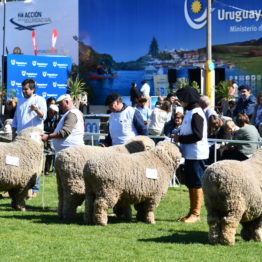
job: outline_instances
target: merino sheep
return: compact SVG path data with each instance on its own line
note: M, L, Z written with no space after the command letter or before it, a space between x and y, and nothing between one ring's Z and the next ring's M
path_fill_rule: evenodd
M203 188L206 208L208 214L207 221L209 225L209 239L212 244L217 244L234 245L236 230L240 222L242 224L241 237L246 240L262 241L262 151L261 149L249 159L241 162L233 160L228 160L220 161L208 167L203 177Z
M56 158L55 167L57 177L58 193L59 202L58 205L58 216L67 219L71 219L75 217L76 213L77 206L81 205L85 198L85 187L83 175L83 170L86 163L89 159L95 155L107 152L133 153L148 150L155 146L154 142L149 138L145 136L136 136L128 141L127 143L122 145L114 146L107 148L102 147L86 146L77 146L71 147L58 153ZM130 211L131 211L128 207L126 210L127 213L126 216L130 216Z
M0 143L0 191L8 191L9 195L12 200L11 205L13 209L20 210L25 210L25 199L27 196L29 189L33 187L36 181L37 176L40 175L43 161L43 143L40 134L43 132L38 128L34 127L30 127L25 129L19 134L17 136L13 142L9 143Z
M108 208L112 208L117 203L125 206L134 204L137 213L136 217L138 221L142 221L151 224L155 224L154 215L154 211L161 199L167 191L171 179L178 166L181 155L177 146L169 142L164 141L158 143L155 148L145 152L136 153L131 155L125 155L117 153L110 153L99 155L89 160L85 166L84 171L84 176L86 188L86 203L84 220L88 224L92 224L107 225L107 212Z

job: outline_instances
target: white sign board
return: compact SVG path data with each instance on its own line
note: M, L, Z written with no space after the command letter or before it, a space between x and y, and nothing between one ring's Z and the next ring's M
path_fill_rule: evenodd
M58 55L72 57L74 63L78 64L78 4L78 0L65 1L63 0L35 0L30 3L18 2L6 2L6 17L5 21L6 25L5 38L5 45L10 55L15 47L20 47L23 54L28 55L34 55L32 36L33 29L35 30L36 36L36 42L38 49L38 55ZM52 34L53 30L56 30L58 35L56 42L54 53L52 53ZM3 29L3 11L4 7L0 3L0 28ZM3 37L3 32L0 32L1 44Z

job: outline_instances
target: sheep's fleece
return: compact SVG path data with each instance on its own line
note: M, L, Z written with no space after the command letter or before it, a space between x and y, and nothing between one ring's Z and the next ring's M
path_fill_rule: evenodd
M85 187L83 175L83 170L86 163L90 158L99 154L106 152L134 153L136 152L145 151L155 147L155 143L149 137L143 136L136 136L128 141L126 144L109 147L108 148L95 146L74 146L62 151L57 154L55 166L57 178L58 192L59 201L58 208L58 215L63 218L68 219L74 218L76 214L77 206L81 205L85 198Z
M211 243L216 244L235 245L235 236L237 228L240 222L242 225L241 235L244 240L262 241L262 149L261 149L249 159L244 161L226 160L220 161L208 167L203 177L203 188L206 208L208 215L207 219L209 226L209 239Z
M107 225L107 210L112 207L118 202L123 206L134 204L137 211L137 220L146 222L151 224L155 223L154 216L154 211L161 199L167 191L171 179L178 166L181 155L177 146L169 142L164 141L157 144L156 147L148 151L129 155L125 155L118 153L105 153L89 160L85 166L84 171L84 175L86 187L86 194L85 223L92 224Z
M0 191L8 191L12 202L11 204L14 209L19 210L25 210L25 199L27 196L28 190L34 186L37 177L41 172L43 160L43 143L40 136L42 132L39 128L33 127L29 127L20 132L12 143L0 143Z

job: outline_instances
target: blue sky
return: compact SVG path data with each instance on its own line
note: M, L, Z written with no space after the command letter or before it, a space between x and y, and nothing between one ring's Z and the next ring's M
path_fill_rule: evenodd
M172 49L174 48L179 49L181 48L190 50L206 46L205 34L205 27L199 30L192 29L188 24L185 18L184 11L184 2L188 1L188 11L191 18L199 18L204 11L206 3L206 0L79 0L79 28L80 40L92 46L97 52L111 54L117 62L124 61L135 60L148 52L149 45L154 35L157 39L160 51L165 48ZM230 32L230 26L252 26L259 27L262 23L262 17L257 21L250 19L241 22L229 21L217 21L218 10L238 11L218 3L213 6L215 9L213 13L213 44L222 44L260 38L262 31L234 33ZM257 10L262 9L261 0L254 0L250 1L242 0L222 0L221 2L241 8L249 10L253 9ZM197 2L203 5L199 13L191 11L192 4L198 7Z

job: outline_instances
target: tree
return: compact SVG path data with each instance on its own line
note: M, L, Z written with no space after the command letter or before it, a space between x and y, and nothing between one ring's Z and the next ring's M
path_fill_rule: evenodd
M154 36L153 38L150 45L149 49L149 53L148 54L153 56L151 57L157 57L157 56L159 52L158 44L156 39Z

